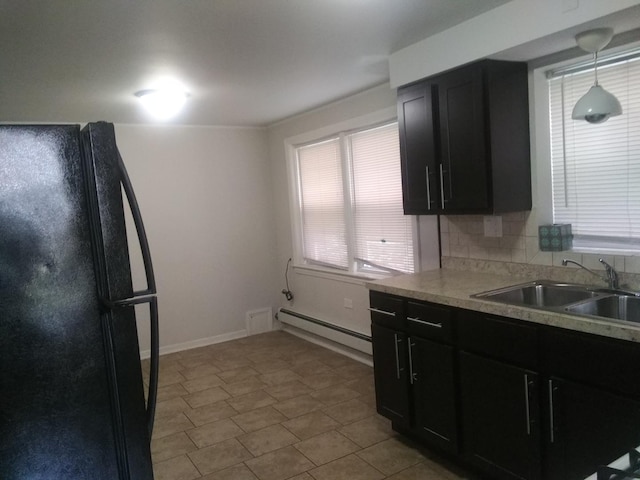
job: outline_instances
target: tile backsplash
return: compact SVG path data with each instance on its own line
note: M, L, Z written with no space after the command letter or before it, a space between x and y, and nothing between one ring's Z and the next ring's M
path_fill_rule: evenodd
M615 267L619 273L640 274L640 256L584 253L572 251L550 252L539 251L538 232L538 220L535 210L524 212L515 212L502 215L502 237L489 237L484 235L484 215L463 215L441 216L441 243L443 263L446 263L447 257L463 259L482 260L493 262L503 262L538 266L561 267L562 258L567 258L581 263L590 269L604 272L604 267L597 259L602 258ZM578 268L574 266L569 266L562 269ZM478 264L477 261L469 264ZM588 272L583 272L589 277Z
M467 215L441 216L441 240L443 256L448 256L522 263L527 263L526 226L526 216L528 212L508 213L502 216L502 237L484 237L483 215ZM537 235L535 238L537 247Z

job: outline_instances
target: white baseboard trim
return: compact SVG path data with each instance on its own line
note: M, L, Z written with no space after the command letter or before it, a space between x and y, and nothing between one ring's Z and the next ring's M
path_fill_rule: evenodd
M281 329L286 332L346 356L369 366L373 366L372 356L366 354L330 340L289 325L282 325ZM173 353L225 342L241 338L247 337L247 330L241 330L206 338L160 347L159 352L161 356L167 354ZM150 350L144 350L140 352L140 358L145 359L150 358Z
M247 330L242 330L200 339L181 343L159 347L159 353L161 356L167 354L206 346L224 342L235 339L242 338L247 336ZM143 359L150 358L150 350L144 350L140 352L140 358Z
M371 356L359 351L312 333L306 331L290 325L282 324L282 330L286 332L299 337L310 342L331 350L346 356L369 366L373 367L373 360Z

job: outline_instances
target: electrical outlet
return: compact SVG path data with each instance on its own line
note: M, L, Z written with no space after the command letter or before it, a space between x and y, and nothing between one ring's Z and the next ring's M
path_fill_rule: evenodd
M563 0L562 5L562 12L564 13L569 11L574 10L579 8L579 0Z
M484 237L502 237L502 216L484 216Z
M353 308L353 300L349 298L344 298L344 308L351 309Z

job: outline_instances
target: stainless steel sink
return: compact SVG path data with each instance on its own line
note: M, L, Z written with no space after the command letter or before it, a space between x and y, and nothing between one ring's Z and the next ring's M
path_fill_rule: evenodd
M600 294L594 290L588 289L581 285L567 284L544 281L537 281L525 284L513 286L474 295L471 297L491 300L516 305L529 306L542 308L557 307L567 305L599 296Z
M640 293L574 284L562 283L542 280L507 287L472 295L471 297L481 299L557 312L598 317L602 319L640 323Z
M620 295L612 295L594 299L566 307L567 312L572 313L602 317L618 320L640 323L640 297L636 296Z

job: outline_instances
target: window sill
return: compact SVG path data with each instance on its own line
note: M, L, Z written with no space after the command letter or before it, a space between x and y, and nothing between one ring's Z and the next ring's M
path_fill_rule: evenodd
M325 268L316 266L304 265L294 265L293 268L298 274L334 280L345 283L355 284L364 286L366 282L386 278L389 276L381 275L356 273Z
M600 248L598 247L594 247L574 246L568 251L583 254L604 255L617 256L640 256L640 250L625 249L621 248L604 247Z

